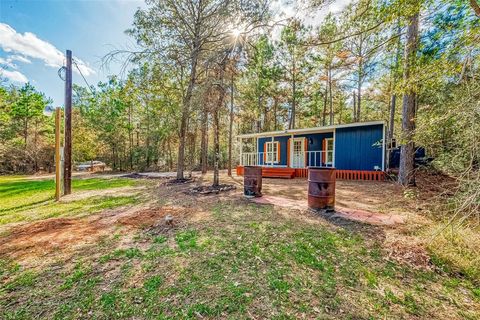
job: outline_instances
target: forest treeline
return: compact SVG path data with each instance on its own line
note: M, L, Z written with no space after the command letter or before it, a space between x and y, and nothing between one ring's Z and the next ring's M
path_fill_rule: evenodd
M480 41L480 18L472 1L361 0L352 2L339 13L323 15L324 2L310 1L302 11L309 14L299 18L284 18L275 11L276 6L267 0L237 1L146 0L146 7L137 11L131 28L126 31L136 42L136 49L119 49L105 55L104 62L123 61L124 73L94 86L74 86L73 150L75 161L103 160L114 170L176 170L178 178L184 178L184 171L226 168L239 162L235 134L383 119L388 124L387 145L394 139L402 148L399 181L405 185L415 184L413 157L415 146L425 147L436 168L456 177L462 182L457 207L470 210L480 208L480 89L479 57ZM32 172L51 169L53 161L53 120L44 116L41 111L51 101L29 84L17 88L4 82L0 89L0 172Z

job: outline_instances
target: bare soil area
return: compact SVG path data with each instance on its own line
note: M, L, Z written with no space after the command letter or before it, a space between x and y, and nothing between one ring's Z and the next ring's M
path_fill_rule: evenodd
M15 227L11 229L8 235L0 239L0 256L6 256L26 266L33 267L39 267L59 258L68 260L78 251L89 245L93 245L103 238L116 233L130 233L140 229L152 227L156 225L164 224L165 216L169 215L174 218L175 223L186 215L186 211L182 208L169 207L151 208L134 207L136 208L108 210L100 214L84 218L54 218Z

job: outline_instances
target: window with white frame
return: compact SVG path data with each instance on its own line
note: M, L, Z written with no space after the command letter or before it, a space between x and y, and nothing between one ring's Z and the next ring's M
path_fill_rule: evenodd
M267 142L265 143L266 159L266 163L278 163L279 161L278 156L279 146L279 142L277 141L273 141L275 142Z
M333 138L327 138L326 141L326 164L329 165L333 165L333 147L334 149L333 142Z

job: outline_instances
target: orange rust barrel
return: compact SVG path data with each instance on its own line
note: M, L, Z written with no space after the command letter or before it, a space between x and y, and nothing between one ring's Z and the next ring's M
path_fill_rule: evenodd
M247 196L260 197L262 196L261 192L262 188L262 167L258 166L244 166L244 195Z
M334 168L308 168L308 205L310 209L318 210L322 210L333 211L335 203L335 193L336 173Z

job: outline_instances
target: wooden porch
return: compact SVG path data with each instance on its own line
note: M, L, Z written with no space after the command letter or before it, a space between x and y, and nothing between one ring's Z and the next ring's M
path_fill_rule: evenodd
M277 167L273 167L269 166L267 167L262 167L262 177L269 178L283 178L287 179L298 178L308 178L308 168L299 168ZM364 180L381 181L385 180L385 175L383 171L350 170L336 170L336 179L343 180ZM244 172L244 166L237 166L236 170L237 176L243 176Z

